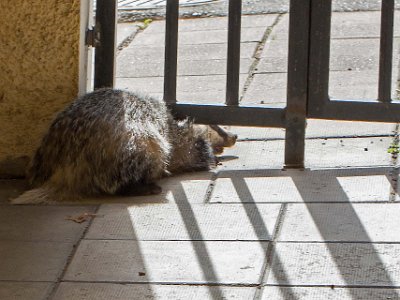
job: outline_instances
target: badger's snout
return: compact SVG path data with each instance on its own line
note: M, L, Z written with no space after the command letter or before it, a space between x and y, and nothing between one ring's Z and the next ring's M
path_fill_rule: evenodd
M238 137L237 135L229 132L217 125L211 125L209 126L212 132L210 135L210 140L214 153L218 155L222 153L225 147L230 147L234 146Z
M233 134L228 132L226 133L228 134L226 138L224 147L230 147L234 146L238 137L237 134Z

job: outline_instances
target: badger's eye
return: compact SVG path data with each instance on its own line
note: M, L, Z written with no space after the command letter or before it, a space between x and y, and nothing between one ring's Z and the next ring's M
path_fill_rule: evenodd
M200 139L196 141L194 145L196 149L197 148L198 149L204 147L205 143L204 140Z

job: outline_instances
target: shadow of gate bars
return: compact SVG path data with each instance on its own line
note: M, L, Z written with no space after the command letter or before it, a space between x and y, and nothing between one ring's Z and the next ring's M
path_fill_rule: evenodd
M245 106L239 104L239 80L242 0L229 0L226 88L225 105L188 104L176 101L177 77L179 0L167 0L164 75L164 100L176 117L190 116L196 123L245 126L285 128L285 168L304 168L306 118L355 121L400 123L400 103L392 103L391 90L394 14L395 5L394 0L382 0L379 62L378 99L372 101L344 99L330 99L329 94L330 33L331 29L332 0L290 0L287 81L286 108ZM114 87L115 59L115 44L117 0L96 0L96 25L95 29L96 43L94 82L94 88Z

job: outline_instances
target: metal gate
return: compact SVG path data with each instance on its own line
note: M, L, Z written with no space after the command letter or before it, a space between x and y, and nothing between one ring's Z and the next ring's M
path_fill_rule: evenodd
M166 15L166 32L164 80L164 99L175 115L193 117L197 123L210 124L285 128L285 167L300 168L304 167L305 131L306 118L361 121L388 122L400 122L400 104L392 103L391 96L392 54L393 44L394 0L382 0L379 76L379 95L377 101L371 102L356 101L347 99L331 100L328 95L329 83L330 34L332 7L332 0L290 0L289 40L287 94L287 104L285 108L249 107L239 105L239 81L241 14L242 0L229 0L226 96L225 105L207 105L176 103L179 0L167 0ZM114 86L116 9L116 0L97 0L96 9L95 45L96 47L94 88Z

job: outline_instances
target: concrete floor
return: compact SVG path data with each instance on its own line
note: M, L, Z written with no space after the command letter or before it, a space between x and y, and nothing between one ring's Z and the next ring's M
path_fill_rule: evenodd
M210 172L191 173L162 180L163 194L156 196L119 198L115 197L71 205L33 206L12 206L6 202L26 188L22 181L0 181L0 299L36 300L181 299L260 299L264 300L347 299L355 300L400 299L400 203L398 187L399 171L397 158L386 152L397 133L397 124L383 124L308 120L305 170L282 170L284 155L284 130L230 127L241 138L235 147L226 151L221 158L222 164ZM242 103L284 105L285 73L285 39L287 35L287 15L246 16L243 20L242 74L243 80ZM332 65L332 94L338 97L374 98L376 92L376 47L379 21L377 12L334 13ZM178 97L185 100L206 103L212 99L224 99L225 18L181 20L181 61L179 69ZM162 21L138 32L135 24L121 26L119 42L130 40L118 52L117 87L139 89L157 96L162 93ZM81 215L83 223L76 222Z

